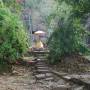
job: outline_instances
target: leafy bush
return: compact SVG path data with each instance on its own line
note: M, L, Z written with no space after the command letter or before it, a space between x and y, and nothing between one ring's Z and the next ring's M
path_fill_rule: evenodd
M80 24L80 20L78 19L75 20L74 18L74 21L69 19L68 22L62 22L63 24L62 23L61 27L59 23L58 27L53 33L50 37L48 41L48 46L50 50L50 52L49 59L51 63L56 63L61 60L59 59L63 56L68 56L73 54L86 53L84 52L88 51L84 42L84 38L86 34L84 29L82 25Z
M3 7L4 8L0 8L0 62L3 62L1 61L9 63L14 61L22 55L26 50L28 45L27 40L27 35L25 31L22 23L18 16L10 12L11 11L7 8Z
M75 54L82 54L88 52L89 52L89 48L88 50L86 43L85 45L85 37L87 36L87 32L84 24L84 18L86 14L90 13L90 9L89 9L90 7L89 0L76 0L78 1L74 0L56 0L58 4L57 7L58 7L57 9L57 13L56 11L54 17L60 19L59 21L58 19L58 25L57 25L55 30L50 37L48 41L48 46L50 50L49 59L49 60L51 63L55 63L59 61L62 56L65 56Z

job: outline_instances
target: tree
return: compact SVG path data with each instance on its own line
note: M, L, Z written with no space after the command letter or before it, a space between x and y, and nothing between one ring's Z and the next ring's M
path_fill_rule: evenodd
M2 67L3 68L4 68L9 65L10 68L11 64L10 63L14 62L20 57L25 53L23 52L26 52L28 45L27 39L27 35L25 31L22 23L18 15L14 13L11 12L8 8L2 7L0 9L0 71Z
M2 0L2 1L4 4L4 6L8 7L12 12L16 13L20 13L21 7L21 6L18 1L17 3L17 0Z
M89 12L85 10L90 9L88 8L86 9L86 7L81 8L82 5L85 6L87 1L85 3L85 0L82 2L82 0L81 1L81 2L76 2L81 0L78 0L74 2L74 0L73 1L71 0L63 0L65 1L57 0L59 1L58 6L57 12L53 15L56 15L54 16L55 18L58 17L57 26L55 29L55 30L50 37L48 41L48 44L50 51L49 59L51 63L54 63L60 61L60 59L63 55L64 56L75 54L80 54L80 53L82 54L86 52L87 51L89 50L86 47L86 45L84 41L84 38L87 34L85 30L85 28L82 22L82 17L86 14ZM68 2L66 1L70 1L70 3Z

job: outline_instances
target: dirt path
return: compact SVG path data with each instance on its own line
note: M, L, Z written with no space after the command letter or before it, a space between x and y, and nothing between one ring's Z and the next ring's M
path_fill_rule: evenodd
M13 72L14 74L12 75L8 74L0 75L0 90L64 90L59 88L63 88L64 87L64 89L66 90L68 90L66 89L65 88L66 88L68 88L64 86L66 85L66 86L70 86L74 87L72 89L68 89L69 90L84 90L83 87L84 86L80 86L73 84L71 85L71 84L67 82L62 79L59 78L61 77L54 76L55 81L54 82L48 81L44 81L43 79L41 83L37 83L36 80L35 76L31 73L34 71L30 68L32 67L20 66L14 66L14 70ZM39 68L41 68L40 66Z
M62 86L65 82L63 80L59 80L58 83L56 80L56 83L54 82L47 81L49 82L45 81L42 81L42 83L36 83L36 79L33 77L31 67L18 66L14 66L14 75L4 74L5 75L0 75L0 90L55 90L51 88L54 88L51 86L56 86L61 84Z
M32 75L31 73L32 73L30 69L31 68L27 68L22 66L14 66L15 71L14 69L14 75L8 75L10 74L6 75L7 74L3 75L0 75L0 90L44 90L37 85L39 84L35 84L35 80Z

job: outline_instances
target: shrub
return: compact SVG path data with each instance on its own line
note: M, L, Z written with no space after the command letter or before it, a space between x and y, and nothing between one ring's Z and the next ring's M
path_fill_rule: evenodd
M53 32L48 41L48 46L50 50L49 59L50 62L52 63L56 63L61 60L59 59L63 56L69 56L69 55L82 53L82 54L88 51L88 49L86 47L84 40L84 38L86 34L84 29L82 25L81 23L80 25L80 20L78 19L74 19L74 21L69 19L68 22L62 22L63 24L62 23L61 27L59 23L58 28ZM60 21L58 22L60 23Z
M56 0L57 4L58 2L56 12L53 14L56 19L57 17L61 20L57 20L59 21L59 24L55 27L57 27L56 30L55 29L53 33L50 37L48 41L48 45L50 50L49 59L50 62L55 63L59 61L61 60L59 59L63 56L74 54L81 54L85 53L86 55L86 51L88 54L90 51L87 47L86 43L85 42L85 38L87 35L87 33L90 37L90 32L88 32L85 26L86 21L85 18L90 12L90 4L89 0ZM48 17L52 19L54 18L50 17Z
M19 58L26 50L28 45L27 40L27 35L25 31L22 23L18 16L14 13L14 14L10 12L11 11L7 8L4 7L0 8L0 62L6 62L6 64L17 60L17 58Z

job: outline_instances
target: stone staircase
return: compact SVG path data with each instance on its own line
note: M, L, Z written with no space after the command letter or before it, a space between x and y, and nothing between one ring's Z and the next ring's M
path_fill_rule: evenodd
M36 83L40 82L41 83L45 83L41 85L46 85L46 87L50 87L51 89L50 90L72 90L71 87L72 86L69 86L67 82L62 79L58 79L56 82L56 77L54 75L46 62L47 62L47 59L45 57L46 52L44 55L44 52L39 52L39 54L37 50L35 53L34 52L32 53L35 54L35 59L33 60L35 63L33 67L33 71L32 69L33 73L33 74L36 79ZM46 89L48 90L50 89Z
M49 68L45 61L47 61L43 58L44 59L37 58L36 61L33 72L34 76L35 74L36 82L38 79L38 81L42 80L49 81L53 81L54 80L53 75L49 69Z

